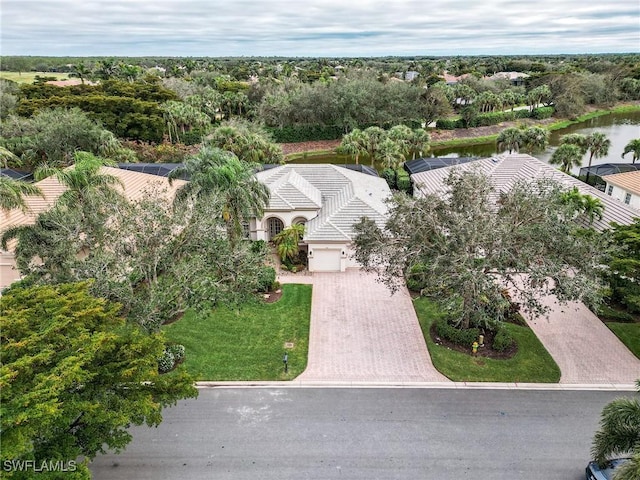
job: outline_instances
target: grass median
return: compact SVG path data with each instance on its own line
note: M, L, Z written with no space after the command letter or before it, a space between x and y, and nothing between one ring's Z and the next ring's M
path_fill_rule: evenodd
M436 344L429 333L432 323L443 315L434 301L421 297L413 302L432 361L436 369L453 381L465 382L556 383L560 380L560 369L530 328L509 323L504 325L518 344L518 352L511 358L502 360L480 357L476 357L449 349L445 346Z
M274 380L291 380L304 371L307 361L311 300L311 285L286 284L282 286L282 296L276 303L265 303L257 301L237 309L219 308L210 314L203 316L189 310L182 319L163 328L168 341L183 344L187 350L183 367L197 380L221 381ZM293 348L287 348L288 358L288 373L284 374L283 357L287 342L293 343Z

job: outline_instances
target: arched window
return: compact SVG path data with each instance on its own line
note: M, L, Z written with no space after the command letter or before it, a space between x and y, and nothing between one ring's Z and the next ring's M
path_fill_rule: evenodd
M306 225L307 219L303 217L296 217L292 222L293 225Z
M281 232L284 228L284 224L279 218L275 217L271 217L267 219L267 226L268 240L271 241L275 235Z

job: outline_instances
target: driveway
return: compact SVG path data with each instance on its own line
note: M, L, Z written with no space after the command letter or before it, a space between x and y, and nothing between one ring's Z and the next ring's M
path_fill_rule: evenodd
M561 369L561 384L596 384L611 383L632 384L640 377L640 360L634 356L606 325L581 302L572 302L563 306L558 304L555 296L549 296L544 300L544 304L551 307L552 311L547 318L543 317L533 320L525 315L527 322Z
M385 286L376 281L376 275L364 273L358 269L351 269L341 273L315 273L308 275L279 276L280 283L313 283L308 368L296 379L308 382L450 382L433 367L408 291L404 289L392 295Z

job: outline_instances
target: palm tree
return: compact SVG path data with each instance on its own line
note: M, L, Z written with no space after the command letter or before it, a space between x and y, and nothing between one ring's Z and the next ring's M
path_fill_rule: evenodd
M82 84L84 85L85 79L92 73L91 69L86 66L83 61L78 63L72 66L73 70L69 73L69 77L75 77L80 79Z
M559 165L561 170L566 173L569 173L572 168L581 165L582 158L583 154L581 149L577 145L566 143L559 146L553 153L549 161L550 164Z
M582 200L582 207L583 211L589 218L589 224L592 224L596 216L600 220L602 220L605 207L600 199L587 194L584 194Z
M592 158L600 158L604 157L608 154L611 144L611 140L607 138L606 134L599 132L594 132L587 136L586 143L589 154L589 160L588 167L590 167L592 162Z
M16 180L4 175L0 175L0 209L6 213L15 208L19 208L24 212L28 211L28 207L25 201L24 197L37 195L43 197L42 191L35 185L18 180Z
M510 127L501 131L497 138L497 142L498 148L503 149L508 149L510 155L514 150L517 152L522 145L524 139L522 130L516 127Z
M587 136L582 134L572 133L574 134L569 134L565 135L560 138L560 144L568 144L578 146L583 156L588 151Z
M414 159L418 156L422 157L423 153L426 153L429 149L430 136L428 132L421 128L413 130L411 135L408 140L409 152L411 155L412 159Z
M227 230L227 235L231 243L235 244L242 235L242 223L253 216L261 217L269 201L269 189L255 178L253 165L239 160L234 154L215 148L204 146L197 154L187 159L183 166L172 171L169 177L169 181L186 176L191 180L178 190L174 201L176 206L183 205L189 201L194 201L197 209L198 202L207 201L211 198L217 198L222 202L221 214Z
M9 168L9 162L13 166L18 166L22 164L22 160L16 155L8 149L0 145L0 161L4 166L4 168Z
M375 162L378 157L378 152L384 139L386 139L387 134L386 131L381 128L376 126L371 126L373 127L369 127L363 131L364 137L365 135L366 152L371 161L371 166L373 167Z
M622 159L628 153L632 152L633 154L632 161L635 165L636 160L640 159L640 138L638 139L633 139L626 145L622 154Z
M618 455L631 453L631 460L625 464L615 476L615 480L630 480L637 479L640 471L640 401L636 398L618 398L605 406L602 412L600 423L600 428L594 437L591 452L594 460L601 464L605 463L609 459ZM640 393L640 380L636 384Z
M362 130L356 128L347 134L343 136L341 143L337 149L338 153L350 155L354 156L355 163L359 165L359 159L360 155L366 153L366 138Z
M303 224L294 224L287 228L286 228L272 238L276 246L278 255L279 255L282 261L292 261L298 253L299 249L299 243L304 235L305 227Z
M97 197L108 198L114 198L119 195L115 187L119 185L124 188L122 181L117 177L103 172L102 167L113 163L86 152L75 152L75 165L70 168L55 171L54 175L59 182L68 189L58 198L57 203L70 207L91 208L92 200Z
M532 152L537 151L541 151L545 150L548 145L549 141L550 132L544 128L536 127L530 127L525 129L523 133L523 145L527 151Z

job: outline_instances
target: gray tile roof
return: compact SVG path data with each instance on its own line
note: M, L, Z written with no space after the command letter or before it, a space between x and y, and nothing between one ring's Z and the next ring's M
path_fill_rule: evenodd
M353 224L357 223L364 215L382 227L386 220L387 206L384 200L391 195L388 185L384 179L328 164L290 164L256 173L258 180L266 184L272 193L270 203L266 211L281 210L301 210L318 209L318 215L306 223L305 241L350 241L353 237Z
M582 194L588 194L601 200L605 208L601 220L596 218L593 223L594 228L601 231L607 228L612 221L621 224L631 224L638 215L638 212L621 202L546 163L526 154L511 154L498 156L479 160L465 164L418 173L411 176L414 186L414 196L423 196L429 194L444 194L446 189L443 181L454 168L462 171L477 170L490 176L496 192L496 197L502 192L506 192L518 181L523 181L546 178L555 180L569 188L577 187Z

